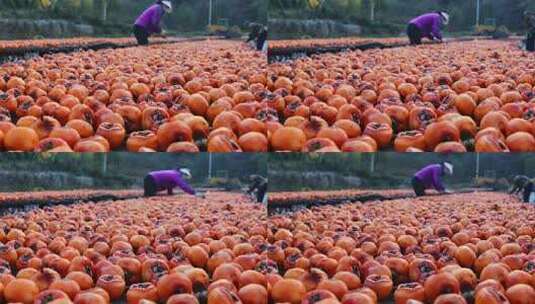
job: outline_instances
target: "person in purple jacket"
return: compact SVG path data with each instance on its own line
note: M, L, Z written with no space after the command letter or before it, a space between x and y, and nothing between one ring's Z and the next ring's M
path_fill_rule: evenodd
M172 13L172 6L171 1L165 1L159 0L148 8L139 16L135 22L133 31L139 45L148 45L149 42L148 39L151 35L156 34L161 34L162 32L161 22L163 17L165 13Z
M185 181L191 178L191 174L189 169L184 168L180 168L175 170L169 170L155 171L148 173L144 180L144 188L145 196L153 196L162 191L167 190L168 195L173 195L173 189L177 187L181 188L185 192L192 195L196 195L196 191Z
M441 27L449 24L449 15L445 12L435 12L422 15L415 18L410 21L408 26L407 33L410 40L411 45L418 45L422 43L422 39L425 38L442 42L443 36L442 37Z
M442 178L445 174L449 175L453 175L453 164L445 162L441 164L434 164L426 166L415 174L412 179L412 184L414 191L417 196L425 196L425 189L434 189L441 193L448 193L442 182Z

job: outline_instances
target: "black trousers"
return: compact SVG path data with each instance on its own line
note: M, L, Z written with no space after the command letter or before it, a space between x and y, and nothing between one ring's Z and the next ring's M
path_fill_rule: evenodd
M424 196L425 194L425 186L420 180L415 177L413 177L412 180L412 186L416 196Z
M417 26L413 24L409 24L407 30L407 34L409 38L411 46L412 45L420 45L422 42L422 35L421 31Z
M263 199L267 191L267 184L266 186L262 186L257 189L256 196L258 204L263 202Z
M531 52L534 52L535 50L535 31L533 32L529 32L527 36L526 45L527 50Z
M134 25L133 32L139 45L147 45L149 44L148 37L149 39L149 35L148 33L143 27L136 25Z
M257 40L257 50L260 51L263 49L264 44L267 39L267 31L262 31L258 37Z
M523 191L523 201L527 203L529 203L530 196L533 191L533 186L534 186L532 182L530 182L526 184Z
M156 184L152 176L148 175L144 178L144 195L148 197L149 196L153 196L157 194L157 189Z

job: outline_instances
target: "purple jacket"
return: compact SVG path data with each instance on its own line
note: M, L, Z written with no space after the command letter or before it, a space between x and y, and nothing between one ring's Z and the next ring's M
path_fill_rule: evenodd
M422 169L413 176L425 185L426 189L433 188L440 192L445 191L445 187L442 183L443 169L440 164L433 164L435 165L430 165Z
M155 171L148 173L153 179L156 185L157 191L161 191L165 190L172 191L172 189L176 187L180 187L183 191L189 194L194 195L195 191L182 177L181 173L175 170L165 170L161 171Z
M437 13L428 13L415 18L409 22L413 24L419 28L422 33L422 36L431 39L435 38L441 40L442 38L441 28L442 22L441 16Z
M161 28L161 20L165 12L162 6L158 4L154 4L144 11L136 20L135 25L143 27L149 34L157 33L161 33L162 29Z

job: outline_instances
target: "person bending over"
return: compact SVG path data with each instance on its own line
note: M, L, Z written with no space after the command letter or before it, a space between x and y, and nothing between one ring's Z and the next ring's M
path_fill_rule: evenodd
M162 34L163 32L161 24L164 13L172 13L172 6L171 1L165 1L159 0L148 8L139 16L135 22L133 31L139 45L148 45L149 43L148 39L151 35L156 34Z
M533 197L534 183L530 180L529 180L524 184L523 189L523 201L526 203L535 203L535 197Z
M250 178L251 183L248 190L248 194L252 194L256 192L256 201L259 203L264 203L266 196L268 182L267 178L265 178L259 175L251 175Z
M181 189L186 193L193 195L196 195L196 191L186 182L187 179L191 179L191 174L189 169L185 168L179 168L174 170L170 170L154 171L149 173L145 176L144 183L144 190L145 196L155 196L158 192L166 190L168 195L173 195L173 189L177 187Z
M251 23L250 26L251 27L251 31L248 38L246 42L248 43L250 42L254 42L257 50L260 51L265 51L267 48L267 44L268 32L267 27L261 24L255 23Z
M435 164L429 165L420 170L413 176L412 180L412 184L414 191L417 196L424 196L427 189L434 189L443 194L445 193L449 193L444 186L442 180L444 175L453 175L453 164L446 162L439 164Z
M427 38L431 40L442 42L443 41L443 37L441 29L444 26L449 24L449 20L450 18L448 13L440 11L441 12L435 12L422 15L415 18L410 21L408 26L407 33L410 40L411 45L420 45L423 38Z
M524 17L527 28L526 46L526 50L531 52L535 52L535 12L526 11L524 14Z
M522 191L523 191L525 185L530 181L529 177L522 175L518 175L513 179L513 183L511 188L509 192L509 194L518 194Z

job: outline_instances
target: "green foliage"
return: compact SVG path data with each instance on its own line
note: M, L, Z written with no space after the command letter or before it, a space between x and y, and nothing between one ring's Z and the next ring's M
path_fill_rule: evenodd
M123 153L95 154L67 154L7 153L0 158L0 171L13 172L31 172L53 176L55 174L69 174L75 176L82 176L94 179L96 188L127 188L141 185L143 178L149 171L174 169L180 167L187 167L191 169L193 177L191 183L196 184L205 184L208 178L209 155L205 153L195 154L167 154L163 153L147 154ZM225 179L230 185L235 185L237 180L245 180L252 174L259 174L265 176L267 173L266 156L262 154L214 154L212 158L213 172L224 171L229 172ZM4 183L0 185L0 191L17 191L39 187L50 190L57 189L68 189L69 185L55 183L49 180L42 184L18 183Z
M492 184L492 188L501 189L515 176L520 175L535 176L535 155L527 154L518 154L513 157L502 154L480 154L479 173L480 180L475 182L477 166L477 155L472 153L453 155L444 155L433 153L414 154L408 153L404 154L384 152L375 154L270 154L268 169L269 167L270 191L277 191L310 187L318 182L312 179L302 186L295 183L279 182L276 177L278 176L285 181L289 171L307 176L312 172L333 172L342 176L352 176L360 178L364 187L381 188L388 188L407 187L413 174L426 165L448 161L454 165L454 176L445 178L447 185L465 186L483 186Z
M476 24L476 1L456 0L333 0L323 1L322 5L316 9L311 9L307 1L289 0L269 0L270 6L270 18L315 19L331 19L362 25L366 34L373 34L388 31L394 35L400 34L410 19L424 13L440 10L448 11L451 16L451 21L446 31L452 32L473 31ZM486 1L482 0L481 5L480 24L484 25L495 22L495 26L504 26L513 31L521 31L525 29L521 19L525 10L535 10L535 0L498 0Z
M79 22L85 22L106 30L110 25L129 30L136 19L143 10L155 3L155 0L138 0L134 1L128 0L0 0L0 15L7 18L50 19L64 19ZM249 22L267 23L267 2L263 0L213 0L213 24L223 19L228 21L228 26L236 26L245 29ZM174 13L164 16L164 26L171 31L205 31L208 24L209 0L197 1L172 0L175 6ZM237 30L231 33L236 34Z

